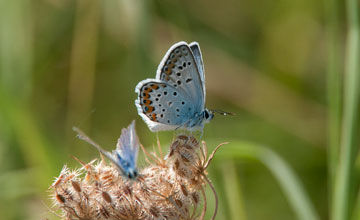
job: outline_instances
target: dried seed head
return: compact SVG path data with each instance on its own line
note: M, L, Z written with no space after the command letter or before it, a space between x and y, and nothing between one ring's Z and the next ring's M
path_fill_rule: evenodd
M81 192L81 188L78 182L72 180L71 182L72 186L74 189L76 191L80 193Z
M190 160L186 158L186 156L185 155L181 155L181 158L183 162L188 163L190 162Z
M172 157L174 153L173 147L172 149L171 147L169 154L168 153L168 158Z
M60 184L62 181L64 177L64 174L61 174L57 179L56 177L54 184L53 182L52 187L56 188L59 184L60 186Z
M191 194L193 200L195 204L198 204L199 200L199 195L195 192Z
M180 163L177 159L174 164L175 165L174 168L176 170L178 170L180 165Z
M136 180L130 181L119 175L116 167L101 160L93 161L87 164L79 160L83 166L79 170L71 171L65 166L58 177L52 185L52 196L55 206L61 209L63 218L66 219L149 219L149 220L162 218L171 219L187 219L192 220L198 217L196 214L191 214L188 210L196 210L196 208L205 194L201 194L205 184L212 184L206 177L206 168L214 155L212 153L207 160L207 150L202 148L194 137L186 135L179 135L170 146L169 154L163 159L154 154L147 153L148 159L155 161L142 169L140 174Z
M176 199L175 201L178 206L178 207L182 208L183 204L181 201L182 200Z
M181 140L187 141L188 140L188 136L184 135L179 135L177 138Z
M103 206L101 206L99 210L100 214L105 218L107 219L110 218L110 214L108 210L107 212L107 209Z
M106 202L111 203L112 201L111 197L107 192L103 191L102 193L102 197Z
M88 173L86 173L86 175L84 179L85 179L85 181L89 182L91 178L91 175Z
M132 190L130 186L126 185L123 190L124 194L131 196L132 196Z
M183 195L187 197L188 195L188 193L186 187L183 185L181 185L180 188L183 194Z
M60 202L61 203L65 203L66 199L65 201L64 195L63 197L61 194L56 194L56 200Z
M190 139L189 143L194 147L198 147L199 145L199 143L196 138L192 137L190 137Z
M149 211L151 214L152 215L157 218L159 217L158 211L156 207L150 207Z

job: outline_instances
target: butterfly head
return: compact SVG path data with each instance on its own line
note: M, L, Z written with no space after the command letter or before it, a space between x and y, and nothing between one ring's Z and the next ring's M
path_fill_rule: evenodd
M138 175L138 173L136 169L128 169L125 173L126 177L130 179L136 179Z
M203 113L203 114L205 121L206 122L210 122L210 121L214 116L214 112L211 110L205 109Z

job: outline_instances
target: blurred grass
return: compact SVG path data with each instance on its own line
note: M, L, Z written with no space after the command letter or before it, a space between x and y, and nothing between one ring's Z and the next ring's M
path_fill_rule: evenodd
M329 194L331 195L333 187L334 183L336 168L338 160L340 140L342 104L341 95L342 97L342 79L341 75L342 53L341 49L343 45L340 42L340 28L339 1L335 0L331 0L326 4L324 4L326 12L327 24L327 44L328 54L327 79L328 119L328 158ZM329 200L331 202L332 195Z
M269 149L258 145L246 142L233 141L229 146L223 147L222 151L217 154L217 160L224 161L230 159L234 160L249 159L257 160L264 164L274 176L277 180L281 186L298 219L305 220L315 220L319 218L311 201L303 187L300 180L294 172L286 162L275 153ZM240 212L238 211L236 212L242 213L240 205Z
M359 1L353 0L346 1L347 23L348 28L347 33L347 42L345 61L344 89L343 120L341 136L341 150L339 154L339 160L337 170L335 177L334 193L333 194L332 219L336 220L349 219L351 218L354 212L353 210L356 199L355 195L358 190L358 181L356 181L355 162L358 152L359 113L360 89L360 66L359 62L360 58L360 32Z
M211 148L224 141L235 140L220 150L209 171L220 198L218 219L327 219L336 215L332 212L346 213L349 184L357 185L357 180L345 176L336 178L349 181L343 183L331 208L327 206L332 195L333 178L339 160L343 167L352 167L353 158L357 155L350 150L347 158L340 159L340 132L343 58L345 25L349 25L345 16L344 3L336 0L326 2L305 0L277 1L197 0L193 1L163 0L142 1L126 0L89 1L83 0L18 0L12 1L0 0L0 212L3 219L55 219L42 203L48 204L46 192L53 176L57 176L64 164L77 165L69 156L73 154L86 162L99 154L77 140L71 130L71 126L80 126L105 147L112 148L121 130L133 119L137 119L137 129L142 143L150 148L157 140L136 114L134 88L138 81L154 76L157 66L167 49L177 41L198 41L202 49L206 73L207 95L207 106L212 109L219 109L238 113L236 117L217 117L205 127L204 139ZM355 91L359 86L348 84L358 82L358 49L357 23L348 35L346 73L345 90ZM344 107L344 113L356 106L356 95L348 102L350 92L345 92L344 103L352 103L354 107ZM172 137L171 131L159 134L163 147ZM344 131L341 138L352 134L352 150L356 147L356 133ZM214 199L208 191L209 211L213 209ZM359 121L348 117L346 124L357 125ZM354 218L360 213L358 204L354 210ZM358 15L352 15L351 22L358 22Z

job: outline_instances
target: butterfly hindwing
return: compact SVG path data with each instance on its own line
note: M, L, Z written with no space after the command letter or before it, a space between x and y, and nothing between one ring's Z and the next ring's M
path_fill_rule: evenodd
M140 87L140 93L139 104L141 108L142 114L146 116L150 120L155 123L165 124L165 125L177 127L184 125L195 111L194 105L188 99L182 90L177 89L165 82L160 83L155 81L149 81Z

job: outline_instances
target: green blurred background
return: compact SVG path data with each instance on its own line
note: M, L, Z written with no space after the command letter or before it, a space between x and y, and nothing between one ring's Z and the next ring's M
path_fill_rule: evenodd
M84 161L88 161L99 155L94 149L75 138L72 126L79 126L106 149L113 149L122 129L136 118L138 134L143 145L151 148L156 142L156 135L150 132L137 113L134 103L136 96L134 89L138 82L146 78L154 78L157 67L168 48L178 41L199 42L202 50L206 74L207 107L237 113L234 117L215 116L211 123L206 125L203 138L211 150L218 144L226 141L231 142L219 150L219 154L210 166L209 175L219 193L219 211L217 219L249 219L253 220L274 219L278 220L297 219L297 214L286 192L287 175L276 175L276 171L271 171L271 166L279 159L294 177L320 219L328 219L328 212L326 146L326 102L327 38L325 9L326 3L321 1L305 0L254 1L234 0L219 1L215 0L78 0L0 0L0 207L1 219L58 219L45 208L50 205L47 189L66 163L73 169L80 165L69 156L73 155ZM165 152L173 132L160 132L159 136ZM209 208L207 217L211 217L214 201L212 194L208 192ZM266 151L276 158L273 164L266 159ZM145 162L140 154L139 167L144 166ZM343 45L340 35L339 46Z

